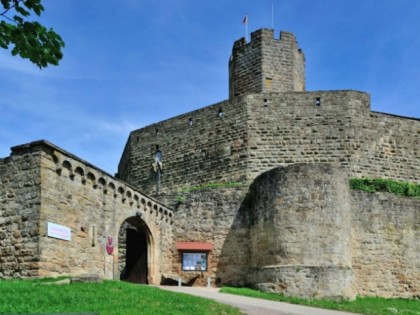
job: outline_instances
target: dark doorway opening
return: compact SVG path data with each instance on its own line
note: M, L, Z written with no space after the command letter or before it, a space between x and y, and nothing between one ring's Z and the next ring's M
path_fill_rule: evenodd
M144 284L148 284L148 251L147 238L144 232L140 230L130 229L126 229L126 264L124 272L121 276L121 280L129 281L130 282Z

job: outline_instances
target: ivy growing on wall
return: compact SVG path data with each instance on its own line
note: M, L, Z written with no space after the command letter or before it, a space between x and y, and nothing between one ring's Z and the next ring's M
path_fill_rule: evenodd
M385 192L392 193L399 196L404 196L420 198L420 185L406 182L402 182L388 179L359 178L358 178L350 178L350 188L356 190L360 190L371 193L376 192Z

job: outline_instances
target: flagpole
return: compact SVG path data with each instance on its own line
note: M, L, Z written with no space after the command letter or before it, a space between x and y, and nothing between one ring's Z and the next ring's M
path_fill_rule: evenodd
M248 15L245 15L244 21L245 27L245 42L249 41L248 40Z
M246 42L248 39L248 14L246 17Z
M274 2L272 2L272 28L274 31Z

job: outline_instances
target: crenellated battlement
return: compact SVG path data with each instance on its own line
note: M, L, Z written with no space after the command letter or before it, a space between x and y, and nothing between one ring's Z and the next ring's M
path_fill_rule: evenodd
M262 42L270 44L273 42L276 42L284 46L289 45L289 47L298 46L297 41L293 33L284 31L280 31L278 39L276 38L273 29L260 29L251 33L251 40L247 42L245 38L243 37L235 41L232 49L233 53L238 52L242 49L247 45L257 45L262 43ZM303 52L298 48L297 48L300 53Z
M278 92L301 91L305 91L305 59L303 51L299 48L295 37L292 33L281 31L278 40L274 34L274 30L270 29L261 29L251 33L251 42L246 42L246 38L241 38L234 43L229 63L229 92L230 98L245 94L267 92Z

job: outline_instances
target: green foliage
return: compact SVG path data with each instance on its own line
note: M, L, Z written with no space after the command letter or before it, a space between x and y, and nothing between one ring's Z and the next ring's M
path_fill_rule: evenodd
M350 189L360 190L372 193L375 192L386 192L401 196L415 197L420 198L420 185L411 183L397 181L385 179L359 178L350 178Z
M80 283L56 285L46 284L52 280L6 280L0 281L0 314L30 314L41 313L45 314L70 313L98 313L102 315L108 315L152 314L156 315L179 314L196 314L211 315L215 314L238 315L242 313L228 305L222 305L210 300L162 290L154 287L137 285L125 282L107 281L100 283Z
M179 204L183 204L185 202L185 198L184 195L180 194L178 194L176 198L176 203Z
M407 315L420 314L420 300L412 299L388 299L376 297L358 297L353 301L341 300L343 301L337 301L322 299L306 299L291 297L286 297L282 295L273 293L267 293L247 288L241 288L223 287L220 292L246 296L275 301L291 303L336 310L353 312L355 313L373 315L387 315L396 314Z
M40 0L0 0L4 10L0 15L4 19L0 21L0 47L6 49L12 47L11 52L13 56L18 55L29 60L40 68L46 67L50 64L57 65L63 56L61 49L64 47L64 41L52 28L48 29L36 21L28 21L28 19L33 12L39 17L44 9Z

